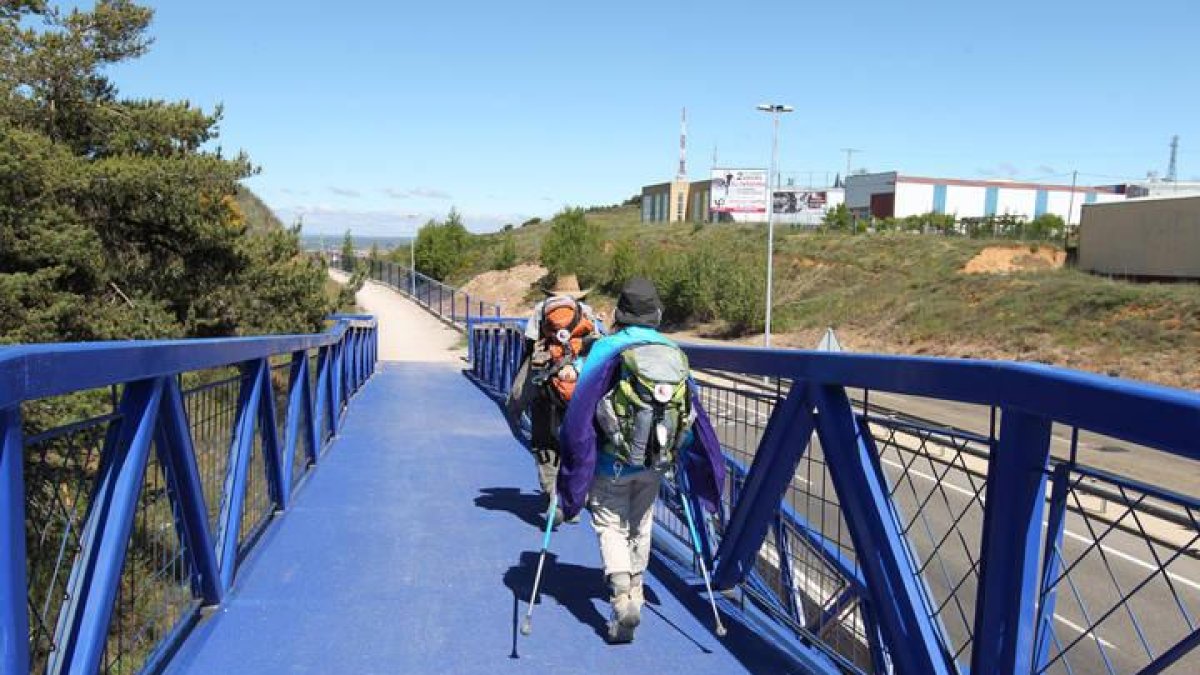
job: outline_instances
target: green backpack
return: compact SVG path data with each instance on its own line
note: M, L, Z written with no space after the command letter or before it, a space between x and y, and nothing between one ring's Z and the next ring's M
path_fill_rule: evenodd
M664 467L674 462L678 450L694 420L688 381L690 372L686 355L677 347L661 344L649 344L627 348L621 354L621 374L615 387L602 399L597 411L597 422L607 438L605 449L625 465L648 467Z

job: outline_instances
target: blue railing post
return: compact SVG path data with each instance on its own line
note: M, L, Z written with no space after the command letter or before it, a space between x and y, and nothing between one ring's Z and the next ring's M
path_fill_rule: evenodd
M0 410L0 552L0 618L0 673L29 673L29 629L27 609L27 561L25 539L25 494L23 480L23 437L19 404Z
M771 515L778 510L781 498L792 480L797 466L808 446L814 429L813 404L806 386L800 382L792 387L784 401L775 407L756 452L755 457L729 518L729 525L717 551L713 582L719 588L727 590L739 584L754 567L759 550L770 526Z
M330 422L329 426L331 435L336 435L340 429L341 421L341 412L344 400L344 387L343 383L344 369L343 361L344 357L344 339L331 346L330 370L329 387Z
M269 494L276 510L282 512L286 507L289 483L285 481L284 468L285 463L281 457L281 446L278 429L276 403L274 393L274 387L269 359L263 359L261 367L262 387L259 412L259 423L262 455L264 460ZM290 458L285 464L290 467Z
M1051 423L1048 419L1007 407L1002 412L1000 438L989 456L976 609L971 672L975 675L1006 675L1032 672L1038 589L1039 555L1045 499L1046 467L1049 457Z
M294 480L293 469L295 453L302 433L308 434L312 414L305 414L312 409L307 393L309 377L308 355L306 351L298 351L293 353L289 371L288 402L285 424L285 435L281 460L283 494L284 500L282 508L286 509L290 500L291 486ZM302 417L308 418L304 429L301 428ZM312 458L306 456L306 461Z
M121 418L115 431L109 435L102 452L101 468L89 502L89 511L82 533L80 550L75 560L67 585L67 597L55 634L56 649L50 653L48 673L96 673L107 641L108 630L150 451L155 434L157 417L164 390L164 377L127 384L120 404Z
M221 512L219 517L218 538L221 580L224 589L231 588L236 563L242 514L245 502L247 474L253 447L255 425L262 399L262 379L261 370L265 364L265 358L247 364L243 367L236 419L230 446Z
M927 613L919 575L911 564L886 486L879 472L873 438L863 433L855 418L848 396L842 387L834 385L812 385L811 389L817 410L817 431L828 470L859 558L870 605L898 672L944 675L957 671L951 657L943 652L940 633Z
M176 511L179 515L178 528L191 564L192 582L205 606L217 606L223 596L214 542L209 529L208 513L182 393L177 378L167 378L166 387L160 409L159 437L157 448L160 463L174 492Z
M781 513L776 513L774 525L774 533L776 553L779 561L780 581L783 587L785 604L792 619L802 626L806 624L801 601L797 589L793 572L790 538L785 525L785 521Z
M1049 655L1050 645L1053 640L1053 619L1056 602L1055 586L1062 561L1061 546L1065 529L1065 520L1071 464L1063 463L1056 465L1053 473L1051 493L1042 568L1040 599L1038 610L1035 663L1038 673L1043 670Z
M313 448L315 462L326 439L332 434L333 406L333 398L331 394L332 384L332 354L333 346L321 346L317 353L317 379L315 397L312 413L314 420L314 425L319 441ZM318 420L325 420L317 425Z

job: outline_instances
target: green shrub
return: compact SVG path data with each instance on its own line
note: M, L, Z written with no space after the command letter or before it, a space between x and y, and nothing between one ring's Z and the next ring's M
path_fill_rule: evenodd
M430 220L419 230L415 243L415 261L419 271L439 281L443 281L462 266L467 249L470 244L470 236L462 222L461 217L455 209L451 209L445 221Z
M604 256L601 249L601 240L598 230L587 221L584 210L576 208L568 208L556 215L551 222L551 228L541 245L541 262L553 275L574 274L578 275L580 283L585 286L602 281L604 266Z
M639 274L643 274L639 258L638 248L632 239L626 238L615 243L610 260L608 279L606 285L611 292L618 293L628 279Z
M493 269L498 270L506 270L511 268L517 264L517 253L515 241L510 228L505 230L502 246L493 264Z
M839 232L849 232L853 225L853 220L846 205L842 203L831 209L826 212L823 218L823 227L828 230Z
M1053 240L1062 238L1065 229L1065 222L1060 216L1050 213L1044 213L1025 224L1023 238L1039 240Z

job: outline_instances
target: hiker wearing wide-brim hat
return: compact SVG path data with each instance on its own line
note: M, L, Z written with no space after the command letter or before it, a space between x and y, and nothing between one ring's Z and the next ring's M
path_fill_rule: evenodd
M573 390L578 371L582 366L592 342L600 336L598 320L592 308L581 301L592 289L581 289L576 274L559 275L551 287L542 291L549 297L535 306L525 328L525 357L512 385L506 405L506 412L515 432L519 432L520 420L523 413L529 412L531 431L530 448L536 462L540 487L546 498L547 512L556 492L556 481L560 463L557 440L560 423ZM556 518L561 520L562 510L555 510Z
M591 293L593 289L581 290L579 283L578 278L575 274L558 275L553 283L551 288L543 288L541 292L550 297L570 297L577 300L581 300Z

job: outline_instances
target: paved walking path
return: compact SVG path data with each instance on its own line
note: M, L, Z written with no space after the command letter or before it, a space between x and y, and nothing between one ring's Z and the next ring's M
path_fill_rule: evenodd
M374 315L379 323L379 360L384 361L459 362L465 353L460 335L415 303L383 285L368 280L356 296L357 302L364 312ZM340 283L345 283L349 275L337 270L330 270L330 276Z

